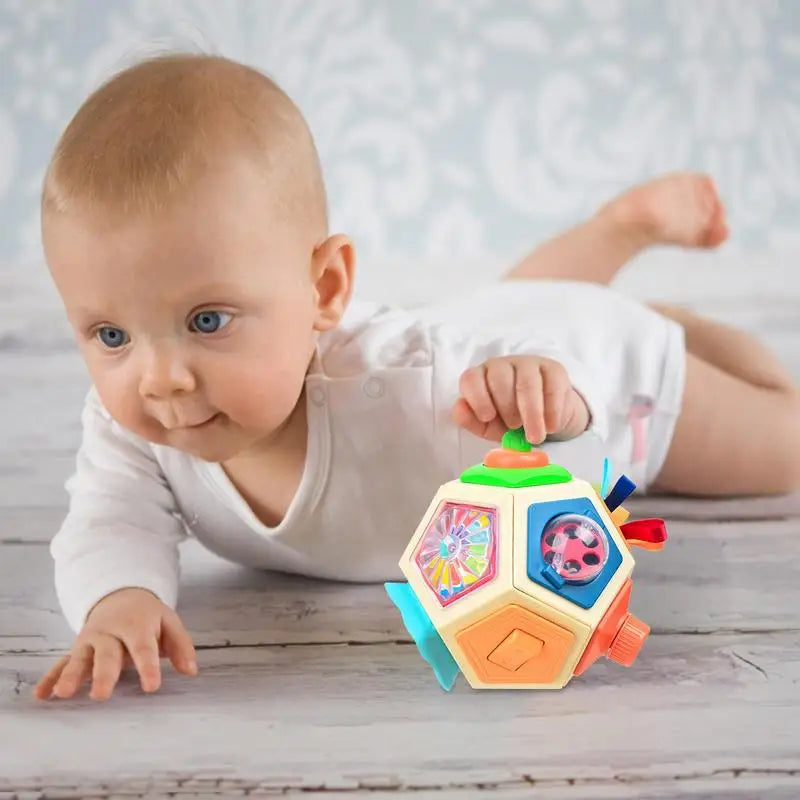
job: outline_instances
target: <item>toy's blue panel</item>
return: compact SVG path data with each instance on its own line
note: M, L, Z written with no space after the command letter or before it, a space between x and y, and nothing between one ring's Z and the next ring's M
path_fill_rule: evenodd
M439 683L446 690L451 690L459 673L459 668L410 586L406 583L385 583L386 590L391 600L400 610L405 627L414 640L423 658L430 664Z
M622 556L594 506L588 498L577 498L531 504L528 509L527 574L532 581L584 608L592 607L622 563ZM597 549L587 552L585 563L574 562L578 580L573 581L563 569L557 571L545 560L545 556L553 553L543 553L542 536L550 522L563 515L578 515L589 519L587 524L601 532L605 541L600 545L604 556L604 564L597 559ZM590 556L595 564L589 561Z

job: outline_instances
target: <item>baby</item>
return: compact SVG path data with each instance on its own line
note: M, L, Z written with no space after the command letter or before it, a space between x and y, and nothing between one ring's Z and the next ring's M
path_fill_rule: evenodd
M176 55L152 59L119 73L85 101L58 142L43 185L42 226L46 260L91 377L76 471L67 482L70 509L52 544L57 592L66 619L77 635L74 646L36 685L36 697L70 697L89 679L92 699L109 698L126 663L135 667L145 692L159 688L161 656L187 676L198 672L192 641L176 613L180 542L190 534L223 558L247 565L339 580L376 581L402 578L396 563L438 486L477 461L508 428L523 427L527 438L583 477L595 478L604 454L644 490L707 495L785 492L800 485L800 398L790 377L773 356L746 334L675 308L645 306L604 286L627 260L650 244L714 247L727 237L723 210L710 178L690 173L664 176L613 199L586 222L541 246L499 282L411 311L351 301L356 253L348 236L328 231L325 190L312 137L297 107L267 76L219 56Z

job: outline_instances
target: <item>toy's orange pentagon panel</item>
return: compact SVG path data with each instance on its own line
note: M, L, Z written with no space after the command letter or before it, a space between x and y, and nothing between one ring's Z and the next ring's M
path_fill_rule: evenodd
M550 684L560 671L571 648L574 636L572 632L518 605L511 604L472 624L456 636L457 641L467 654L479 678L487 683L506 683Z

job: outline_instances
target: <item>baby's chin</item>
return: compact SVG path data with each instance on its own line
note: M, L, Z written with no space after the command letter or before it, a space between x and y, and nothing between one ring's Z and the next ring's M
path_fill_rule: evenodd
M252 457L263 438L243 429L220 425L205 431L171 431L163 444L186 453L206 462L219 463L229 462L239 457L248 458Z
M195 433L191 432L172 432L165 443L173 448L194 456L206 462L223 462L231 459L242 453L246 447L247 442L234 435L227 435L217 432L215 436L210 432Z
M209 444L201 444L191 445L170 443L167 446L193 456L203 461L213 463L220 463L231 459L237 455L241 450L241 448L228 446L219 443Z
M171 448L192 455L203 461L216 463L229 461L240 456L247 457L273 439L280 429L279 425L271 424L272 420L259 420L260 426L263 430L256 431L235 422L223 413L219 412L215 417L200 426L167 430L156 423L137 421L139 429L132 431L154 445Z
M245 448L248 442L247 437L243 436L240 431L232 430L230 425L224 425L222 420L217 419L199 428L164 430L166 429L147 430L144 437L154 445L171 448L194 456L206 462L220 462L233 458Z

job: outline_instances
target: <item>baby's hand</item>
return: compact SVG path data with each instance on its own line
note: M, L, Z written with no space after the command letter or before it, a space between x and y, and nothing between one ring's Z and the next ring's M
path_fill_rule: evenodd
M69 698L75 694L88 677L92 683L90 698L98 700L109 699L119 679L123 666L133 663L139 673L142 689L147 692L158 690L161 681L160 658L162 654L168 657L176 670L188 675L195 675L197 671L194 646L177 614L146 589L126 588L111 593L98 602L91 611L70 652L59 660L34 688L34 695L39 699L47 699L54 695L61 698Z
M507 429L524 428L526 437L532 444L541 444L548 435L550 439L565 440L579 435L585 431L590 421L589 411L582 397L572 386L565 368L554 360L538 356L525 355L494 358L467 370L461 376L459 386L461 396L453 406L452 417L456 423L479 437L499 442Z

